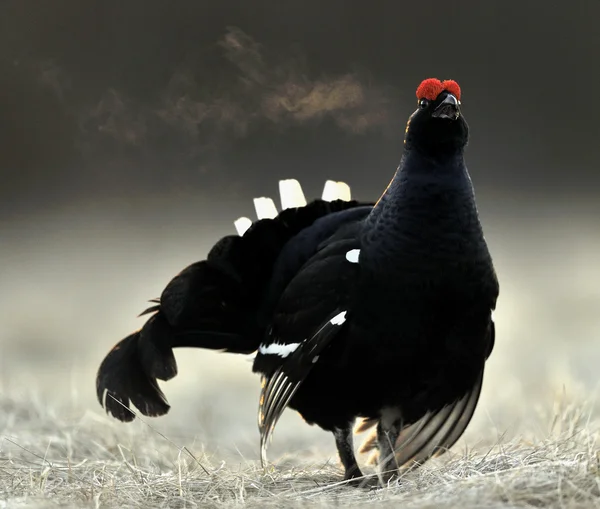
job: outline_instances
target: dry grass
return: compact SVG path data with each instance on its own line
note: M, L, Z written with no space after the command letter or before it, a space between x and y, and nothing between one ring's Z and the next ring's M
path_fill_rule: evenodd
M406 473L399 482L383 489L359 489L347 487L339 482L341 471L334 459L315 457L313 462L287 458L263 470L258 462L242 459L236 463L225 464L196 445L181 447L143 421L124 426L99 413L82 411L74 417L66 417L62 410L48 408L45 403L33 401L26 403L5 397L0 403L2 438L0 453L0 507L203 507L363 507L367 506L412 508L469 507L501 508L524 507L588 508L600 506L600 459L598 449L598 427L581 405L561 403L541 419L547 429L507 440L490 432L474 450L458 449L416 471Z

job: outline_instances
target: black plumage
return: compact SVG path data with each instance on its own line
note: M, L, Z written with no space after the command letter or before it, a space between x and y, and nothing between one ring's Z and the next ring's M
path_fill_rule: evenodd
M142 328L116 344L100 364L96 379L96 389L98 400L110 414L122 421L132 421L136 416L128 409L131 402L145 416L158 416L166 414L171 409L157 383L157 379L165 381L174 377L178 371L172 348L183 347L204 348L242 354L248 354L256 351L265 334L271 312L277 301L277 291L281 291L292 277L303 254L303 250L286 250L288 241L316 222L331 216L323 231L336 228L336 212L353 209L358 211L369 210L372 204L338 200L333 201L315 200L304 207L284 210L276 218L257 220L243 236L230 235L219 240L207 255L207 259L190 265L171 280L162 293L161 298L149 301L154 304L140 314L151 315Z
M347 480L362 477L353 448L353 427L357 418L365 419L361 428L376 427L375 436L368 439L362 450L377 449L384 481L400 467L420 463L450 447L464 432L475 410L482 383L485 362L493 349L495 329L491 314L496 304L499 286L477 212L473 188L463 157L469 130L460 109L460 90L455 82L424 81L417 91L419 107L409 119L401 162L389 186L375 206L344 202L328 205L320 202L282 213L275 219L256 223L243 237L228 237L215 246L207 260L189 268L171 282L142 331L122 341L123 347L109 354L100 369L97 386L99 399L106 389L125 405L130 401L148 416L167 412L168 408L154 378L167 379L176 373L171 347L192 346L248 353L258 350L252 369L264 377L259 407L262 459L277 420L287 406L298 411L306 421L333 432ZM118 419L126 417L106 400L107 407Z

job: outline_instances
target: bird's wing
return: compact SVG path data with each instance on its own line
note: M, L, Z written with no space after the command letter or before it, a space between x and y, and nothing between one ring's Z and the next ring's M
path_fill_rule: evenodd
M258 421L260 434L261 461L264 466L266 463L266 450L276 423L301 384L309 373L323 351L337 334L345 322L347 311L336 311L311 337L300 343L271 376L263 376L259 406Z
M360 267L348 253L359 249L355 231L357 226L350 225L345 231L323 243L317 251L301 268L286 287L273 314L269 332L260 345L254 363L253 370L264 375L259 407L259 428L261 436L261 457L264 463L267 446L275 425L282 413L325 349L342 329L347 317L346 313L351 313L352 288Z

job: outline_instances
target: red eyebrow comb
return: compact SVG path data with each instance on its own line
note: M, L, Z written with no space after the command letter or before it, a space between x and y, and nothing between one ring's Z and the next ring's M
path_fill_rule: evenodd
M459 100L461 96L461 90L457 82L453 80L449 80L441 81L435 78L430 78L422 81L416 91L417 100L426 99L432 101L436 99L444 90L452 94Z

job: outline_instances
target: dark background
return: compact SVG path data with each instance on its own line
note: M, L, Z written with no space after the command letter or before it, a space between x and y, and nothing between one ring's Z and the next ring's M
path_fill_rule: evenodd
M159 1L3 0L0 4L0 384L21 391L34 387L68 399L81 392L89 408L100 409L93 400L94 371L109 347L142 323L135 317L179 269L201 258L220 236L234 232L232 222L240 215L254 216L251 198L266 195L277 199L277 180L298 177L308 198L319 196L326 178L347 181L355 197L374 201L385 188L400 158L405 122L416 106L415 89L423 78L457 79L463 90L463 111L472 131L466 159L477 191L478 205L501 282L496 345L484 391L480 422L529 411L534 397L553 399L556 390L597 384L600 284L599 243L600 37L600 1L557 2L499 0L427 1L252 0ZM215 434L223 440L243 428L255 447L255 411L259 385L245 360L207 352L177 353L182 375L165 386L176 416L188 411L206 432L208 415L214 415Z
M540 199L596 197L596 143L600 134L598 88L600 45L600 2L589 0L550 4L534 1L391 2L303 1L89 1L4 1L0 9L0 199L4 216L19 211L34 214L61 203L108 197L137 200L157 194L177 198L182 191L210 203L218 192L220 202L241 199L240 213L246 208L248 198L273 187L277 179L294 176L316 193L326 177L347 180L361 198L372 199L381 191L399 159L404 123L415 106L414 91L421 79L431 76L456 79L462 85L464 111L473 131L468 161L481 192L533 195Z

